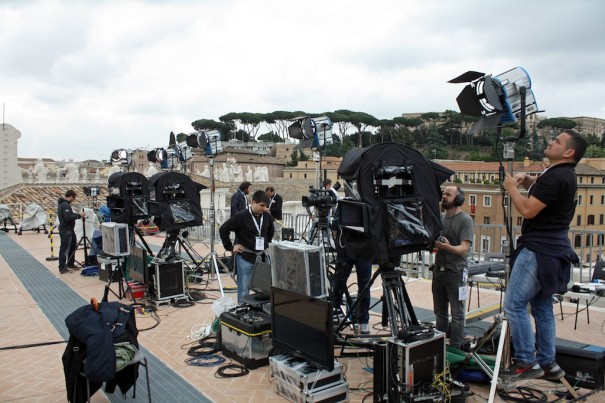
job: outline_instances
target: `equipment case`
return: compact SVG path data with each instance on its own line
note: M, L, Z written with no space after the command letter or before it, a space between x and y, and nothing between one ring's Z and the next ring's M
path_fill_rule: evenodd
M271 317L263 312L255 310L249 307L244 305L235 308L221 314L220 319L219 345L223 355L234 359L250 369L254 369L269 364L269 353L272 348L271 331Z
M391 400L396 401L405 395L411 402L419 391L433 384L435 375L443 373L445 368L445 333L435 331L433 335L425 339L408 342L404 342L399 339L391 338L387 340L385 364L386 368L387 392Z
M278 377L276 384L276 390L279 395L292 402L299 403L324 403L347 402L349 401L349 390L348 385L345 381L324 389L312 391L308 393L305 393L293 385L286 382L281 382Z
M288 354L277 355L269 358L271 374L279 381L288 383L296 387L306 394L331 387L344 382L341 363L334 361L334 371L320 370L312 367L309 363L302 359L297 358Z

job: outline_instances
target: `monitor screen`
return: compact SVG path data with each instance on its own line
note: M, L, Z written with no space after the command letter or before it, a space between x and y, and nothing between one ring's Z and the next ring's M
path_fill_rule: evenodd
M271 264L268 262L256 262L253 273L251 281L251 290L252 290L268 298L271 294L272 277L271 268Z
M147 254L145 249L135 246L131 247L131 253L129 257L129 277L133 280L137 281L144 284L147 284L147 267L146 263L147 259Z
M339 222L340 226L351 230L360 232L365 234L369 233L369 217L368 204L356 201L345 199L339 200L339 206L338 210L339 214Z
M322 369L332 371L334 367L334 345L332 315L332 304L325 300L304 295L272 286L271 294L272 338L274 347L281 349L289 353L302 358Z

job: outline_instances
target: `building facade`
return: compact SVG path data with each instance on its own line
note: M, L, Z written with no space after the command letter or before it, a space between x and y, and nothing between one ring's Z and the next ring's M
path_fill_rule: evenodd
M0 143L0 190L17 184L22 183L21 169L19 169L17 157L18 141L22 133L10 124L2 123L2 137Z

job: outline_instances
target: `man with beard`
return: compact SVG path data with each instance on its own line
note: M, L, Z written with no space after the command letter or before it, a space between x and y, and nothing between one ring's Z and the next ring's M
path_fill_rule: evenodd
M510 260L511 272L504 303L504 311L509 322L515 361L513 365L500 374L505 381L542 378L551 381L558 380L565 376L565 371L555 362L556 354L555 342L556 336L556 327L553 310L552 294L566 292L570 274L570 266L579 261L570 243L568 235L570 223L575 215L577 184L575 169L587 149L587 141L577 132L570 129L561 133L551 141L544 153L550 163L549 168L538 177L520 173L506 175L503 186L508 193L515 208L523 218L521 234ZM535 333L532 327L528 304L535 323ZM527 194L519 193L518 185L527 190Z
M443 227L442 234L435 243L437 251L432 281L432 290L437 330L448 333L450 345L460 348L464 338L467 271L467 259L474 234L474 224L472 218L461 210L460 206L464 203L464 193L459 187L449 186L444 189L442 200L442 221ZM451 311L451 324L449 324L448 304Z

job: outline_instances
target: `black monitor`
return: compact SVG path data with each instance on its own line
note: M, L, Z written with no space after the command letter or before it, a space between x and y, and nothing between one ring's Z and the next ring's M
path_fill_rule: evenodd
M369 233L369 205L366 203L345 199L341 199L339 203L338 211L339 225L344 228L366 234Z
M147 253L145 249L137 246L132 246L129 258L129 276L131 280L137 281L144 284L147 284L148 275L147 264Z
M272 280L271 265L269 262L256 262L251 281L251 290L268 298L270 297L271 293Z
M271 296L272 339L274 347L304 359L319 368L330 371L334 370L334 344L332 314L332 303L323 299L312 297L275 287L271 287Z

